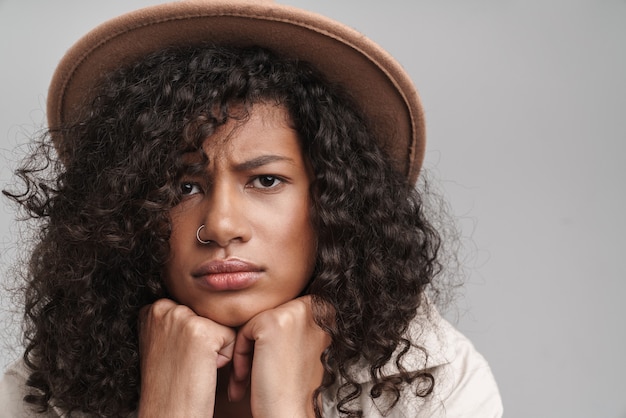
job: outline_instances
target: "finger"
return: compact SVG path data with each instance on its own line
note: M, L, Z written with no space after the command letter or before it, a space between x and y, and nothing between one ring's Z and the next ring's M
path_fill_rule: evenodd
M232 361L233 361L229 381L228 390L229 398L232 402L240 400L244 397L249 383L252 365L254 350L254 340L250 334L250 325L246 324L237 334L234 349Z
M235 343L235 336L233 335L229 342L218 351L217 361L216 362L217 368L221 368L228 364L232 360L234 351Z

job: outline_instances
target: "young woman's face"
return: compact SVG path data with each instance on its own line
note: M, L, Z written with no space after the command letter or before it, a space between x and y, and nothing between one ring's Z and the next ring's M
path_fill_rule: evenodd
M267 104L253 105L249 120L239 125L231 121L204 142L203 148L210 161L204 173L183 178L181 183L182 201L171 210L172 233L170 239L171 255L163 270L166 287L175 300L192 308L197 314L228 326L240 326L259 313L289 301L302 292L312 274L316 252L316 237L311 223L309 187L312 177L302 152L297 134L290 126L287 112L284 108ZM198 241L196 234L204 241L211 240L206 245ZM196 156L189 155L189 162L194 164Z

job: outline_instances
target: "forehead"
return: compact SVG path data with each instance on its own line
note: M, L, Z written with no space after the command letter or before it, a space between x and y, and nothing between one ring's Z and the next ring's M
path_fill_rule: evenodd
M203 156L215 161L227 156L232 159L244 158L245 154L277 152L281 147L285 151L301 151L299 137L288 111L283 105L273 103L261 102L246 107L239 105L230 110L226 123L220 126L211 134L203 139L201 152L189 152L184 155L184 163L197 163Z
M204 148L220 147L232 142L233 138L238 137L247 128L251 127L259 132L263 132L278 129L294 129L293 123L288 111L283 105L264 102L260 102L246 107L242 105L235 106L230 112L230 116L225 124L221 126L210 136L204 140Z

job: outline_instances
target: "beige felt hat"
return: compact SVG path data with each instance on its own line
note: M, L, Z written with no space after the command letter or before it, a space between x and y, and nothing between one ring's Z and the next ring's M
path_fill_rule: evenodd
M94 95L93 87L106 73L147 54L168 46L210 43L237 46L261 46L283 55L309 61L331 81L341 83L360 105L385 150L391 155L398 170L405 174L410 182L415 182L424 156L425 132L422 108L418 94L411 80L398 62L379 46L354 29L318 14L264 0L188 0L164 4L137 10L106 22L85 35L63 57L52 78L47 101L47 114L49 126L55 128L76 120L75 112ZM63 149L62 137L54 137L57 147Z

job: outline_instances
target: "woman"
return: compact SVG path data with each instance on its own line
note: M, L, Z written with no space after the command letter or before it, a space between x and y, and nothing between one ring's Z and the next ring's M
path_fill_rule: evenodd
M268 3L198 1L167 4L125 15L94 30L71 49L58 67L48 95L49 136L18 172L25 184L24 192L4 192L42 222L25 284L26 349L23 360L7 370L0 392L11 416L135 416L145 417L420 416L501 416L501 401L487 364L464 337L440 318L425 296L438 272L439 237L424 215L420 194L413 187L423 158L424 128L419 98L402 68L379 47L343 25L300 10Z

